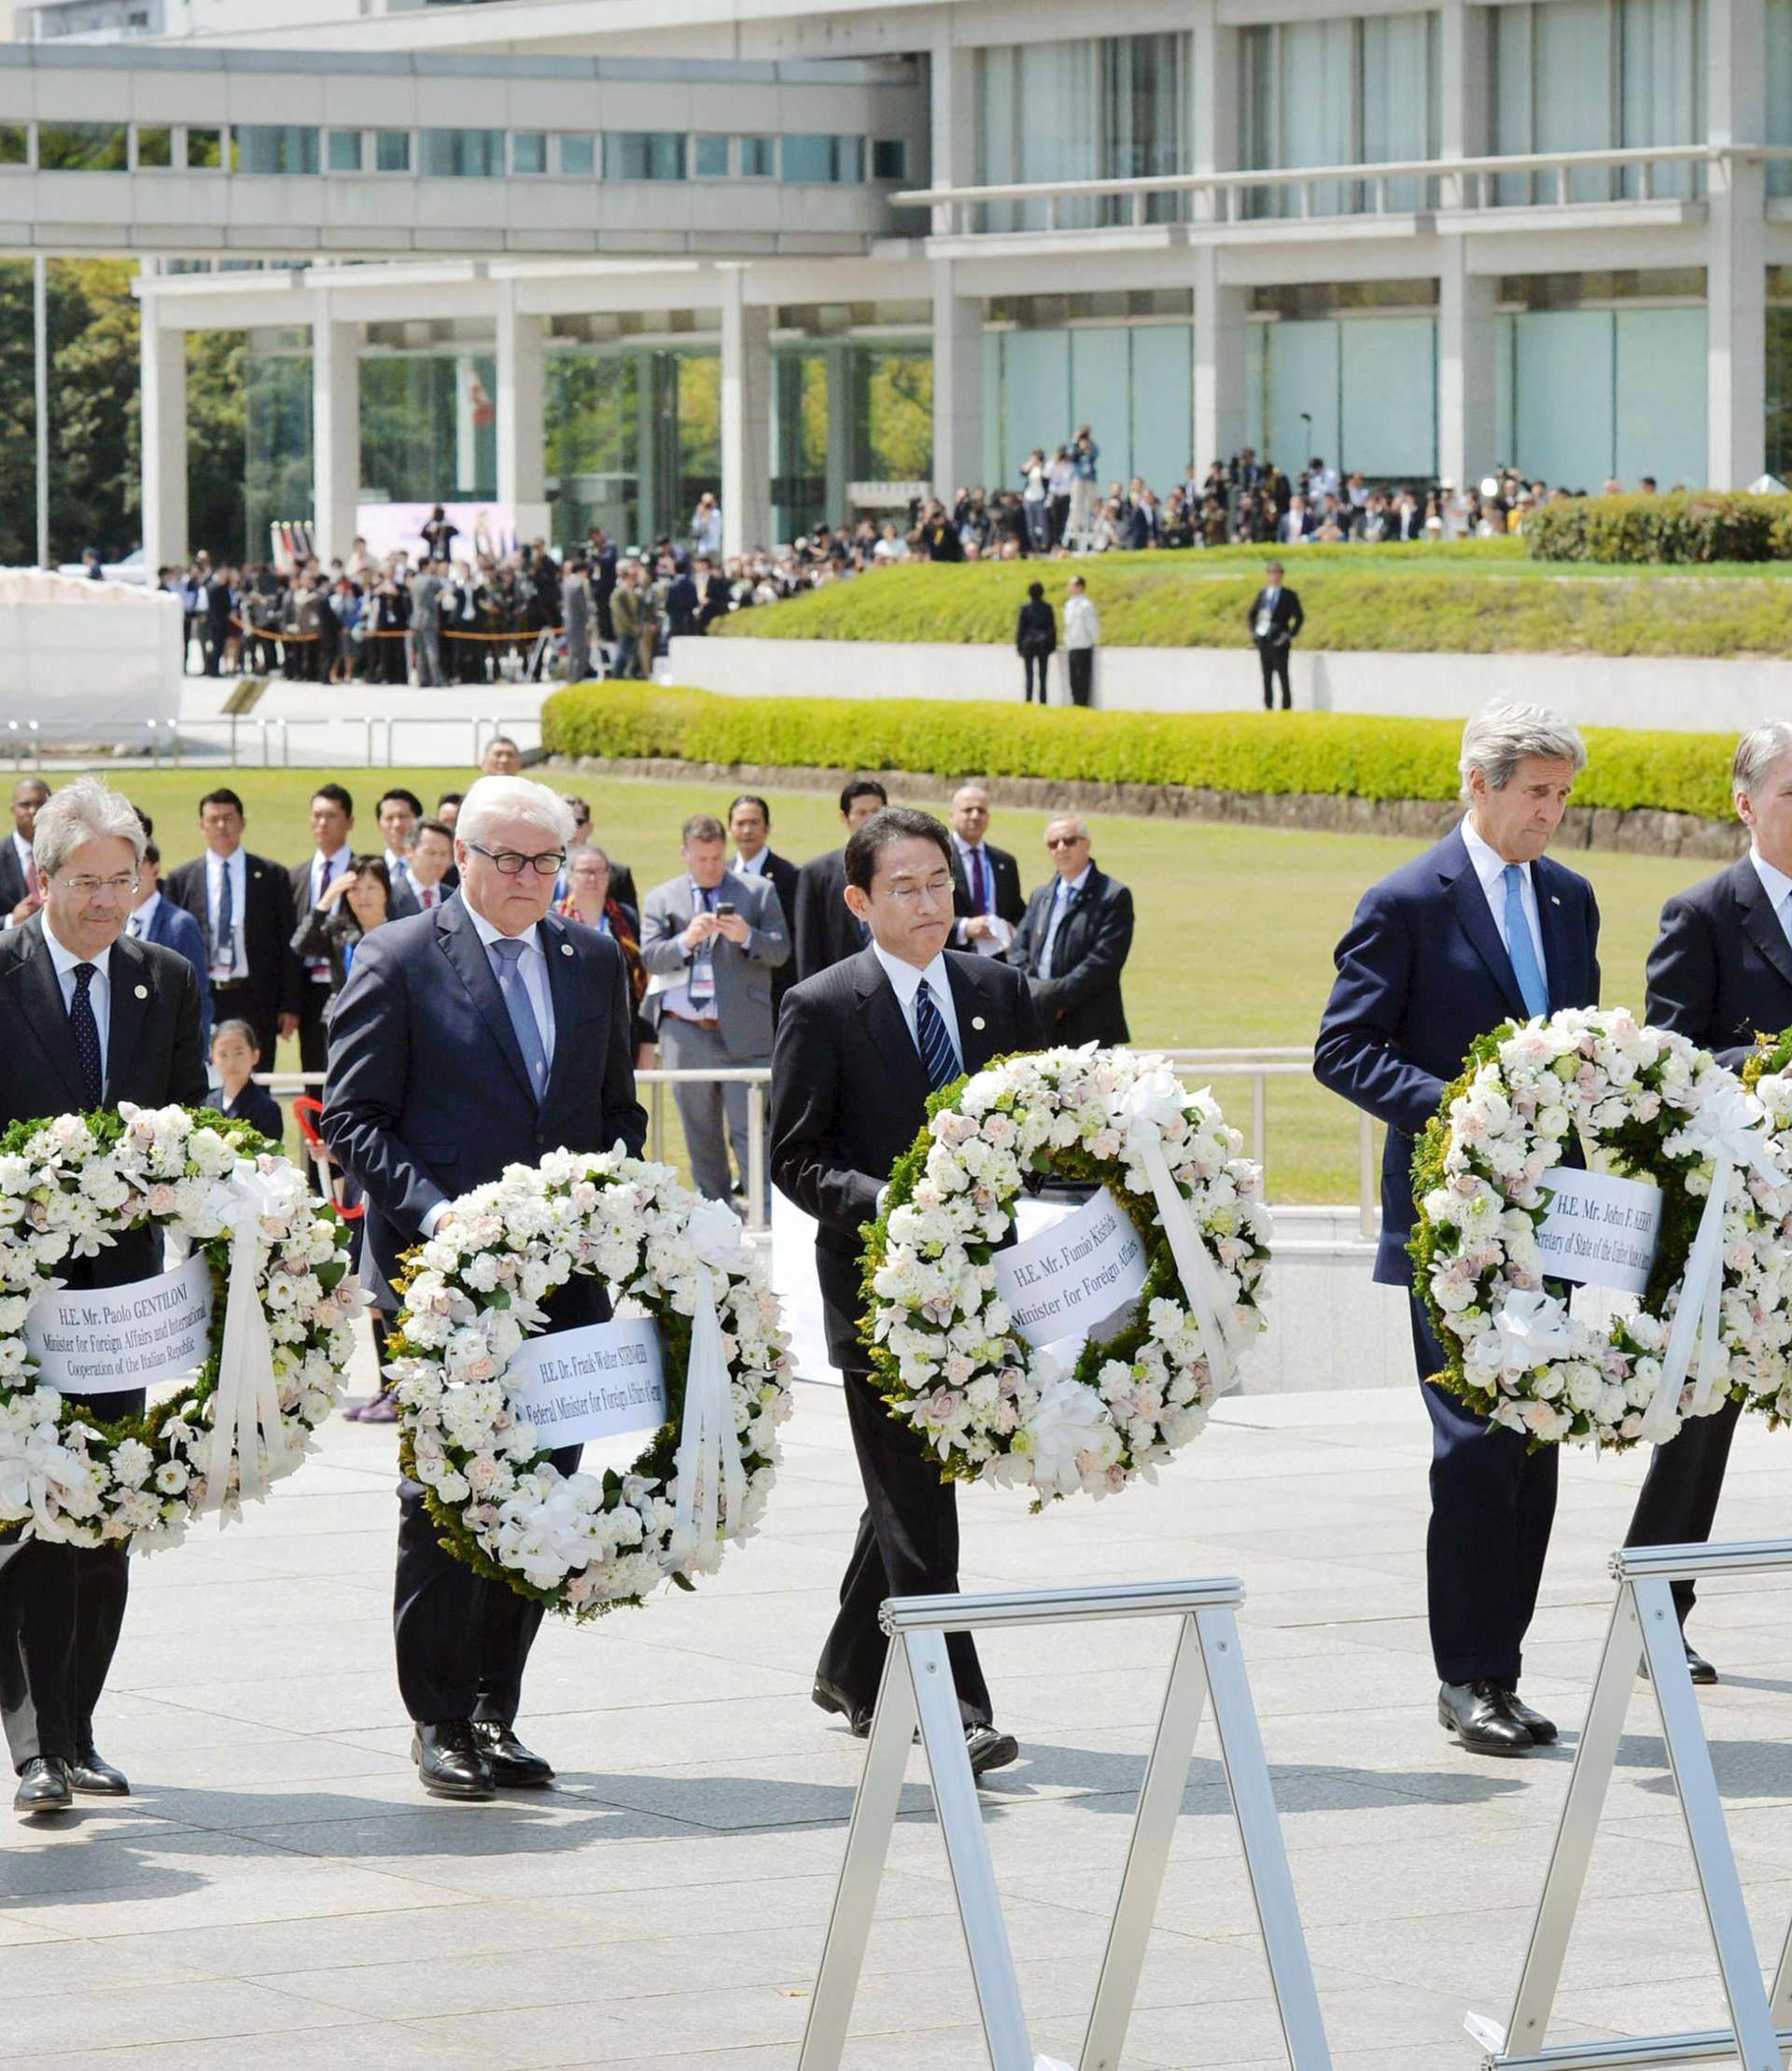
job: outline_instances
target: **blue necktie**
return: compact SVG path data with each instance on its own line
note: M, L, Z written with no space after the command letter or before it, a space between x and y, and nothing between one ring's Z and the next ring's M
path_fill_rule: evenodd
M701 945L694 953L688 986L689 998L693 1008L706 1016L714 1008L715 986L713 958L713 937ZM714 888L698 888L702 912L712 913L716 903Z
M235 958L232 879L229 862L227 859L221 865L221 880L212 953L214 971L221 974L233 975Z
M1528 1012L1533 1017L1548 1015L1548 991L1522 900L1523 874L1519 865L1508 862L1503 872L1505 895L1505 928L1510 961Z
M103 1095L103 1062L99 1030L89 994L96 966L84 961L74 968L75 991L68 1013L77 1057L82 1071L86 1109L92 1110L101 1106Z
M520 939L499 937L490 944L496 975L527 1069L531 1086L539 1104L547 1084L548 1063L544 1043L519 967L525 945Z
M1053 957L1056 942L1060 926L1078 895L1077 889L1060 887L1061 896L1056 898L1052 916L1039 961L1038 975L1044 979L1053 976Z
M962 1068L950 1035L927 982L923 979L917 988L916 998L916 1027L917 1042L928 1076L930 1091L936 1091L950 1084L960 1075Z

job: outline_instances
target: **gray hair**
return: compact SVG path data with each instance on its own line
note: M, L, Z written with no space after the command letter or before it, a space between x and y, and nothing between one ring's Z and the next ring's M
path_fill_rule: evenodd
M1732 790L1752 798L1779 757L1792 748L1792 722L1769 720L1743 736L1738 745L1732 764Z
M1076 812L1060 812L1053 815L1047 824L1046 833L1052 826L1068 825L1081 839L1093 840L1089 824Z
M542 831L562 847L569 844L574 831L574 815L559 794L546 785L518 776L481 776L467 791L455 822L455 837L471 845L484 841L492 826L503 820L521 820Z
M127 799L90 775L67 783L38 809L35 823L33 847L38 869L45 880L55 878L75 850L96 839L118 838L130 843L135 864L142 861L147 840L137 814Z
M1587 749L1578 730L1549 708L1539 705L1501 702L1487 707L1469 720L1463 733L1459 766L1463 798L1471 796L1470 774L1478 768L1491 790L1503 790L1527 757L1570 762L1577 775L1587 764Z

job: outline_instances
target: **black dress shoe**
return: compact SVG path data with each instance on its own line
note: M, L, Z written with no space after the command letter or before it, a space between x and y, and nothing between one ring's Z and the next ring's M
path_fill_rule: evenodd
M1505 1692L1506 1707L1513 1716L1529 1731L1533 1742L1539 1745L1552 1744L1558 1740L1558 1729L1555 1723L1531 1707L1519 1698L1515 1687L1506 1687Z
M979 1776L988 1770L1011 1765L1018 1758L1018 1745L1014 1736L1001 1730L991 1723L972 1723L965 1727L966 1745L973 1776Z
M75 1792L89 1795L122 1797L130 1795L130 1785L121 1771L103 1759L91 1744L78 1752L75 1759L66 1766L69 1784Z
M1530 1731L1511 1711L1508 1693L1503 1686L1483 1678L1463 1685L1441 1684L1438 1696L1438 1722L1469 1752L1512 1757L1527 1753L1536 1744Z
M437 1797L467 1800L485 1800L496 1795L493 1769L474 1741L472 1725L468 1720L454 1720L416 1726L411 1751L425 1790Z
M836 1686L818 1677L812 1687L812 1702L825 1712L842 1716L847 1722L847 1729L854 1738L868 1739L872 1728L873 1714L869 1708L857 1709L847 1695Z
M496 1783L504 1787L542 1788L552 1784L555 1774L546 1759L531 1752L517 1739L511 1726L499 1721L474 1720L471 1729L474 1746L484 1756Z
M1685 1656L1690 1680L1696 1686L1715 1686L1719 1680L1718 1672L1713 1664L1703 1658L1690 1644L1683 1641ZM1645 1681L1650 1678L1645 1656L1639 1665L1639 1677Z
M36 1757L27 1761L20 1772L20 1780L14 1801L14 1810L23 1814L39 1814L69 1810L73 1799L66 1765L61 1758Z

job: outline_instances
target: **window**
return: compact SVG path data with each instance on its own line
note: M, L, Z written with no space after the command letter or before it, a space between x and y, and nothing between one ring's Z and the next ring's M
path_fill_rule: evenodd
M514 175L544 175L548 169L547 149L548 140L545 133L515 133L511 140L511 169Z
M693 175L700 178L724 178L729 171L729 139L724 135L698 135L693 142Z
M358 173L363 169L363 133L357 130L332 130L328 133L327 163L330 173Z
M900 139L877 139L872 143L872 176L875 181L900 183L905 179L905 142Z
M375 133L374 139L375 149L374 160L375 170L380 173L408 173L411 169L411 135L407 130L382 130Z
M683 133L639 132L606 133L604 140L603 169L606 180L673 180L685 178L685 136Z
M776 174L776 139L770 136L749 135L740 138L740 173L744 177L773 178Z
M137 133L137 164L139 168L166 169L173 165L173 130L164 126L139 126Z
M595 175L595 165L594 139L589 135L567 134L559 137L559 170L563 176L588 178Z
M185 139L185 163L189 169L218 169L222 163L222 131L216 129L189 127Z
M318 170L318 133L315 128L282 125L244 125L233 132L238 147L237 167L245 174L283 175L316 174Z
M40 123L38 133L38 164L45 171L122 170L127 166L126 126L119 124L75 123Z
M863 138L856 136L792 135L785 137L783 148L783 179L788 183L819 184L856 184L863 179Z
M24 125L0 124L0 165L25 165L28 155L28 132Z
M505 132L500 129L424 129L420 133L420 171L425 177L503 177L505 171Z

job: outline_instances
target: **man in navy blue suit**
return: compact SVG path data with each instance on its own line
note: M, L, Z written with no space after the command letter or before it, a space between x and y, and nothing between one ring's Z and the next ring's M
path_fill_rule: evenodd
M346 1172L364 1188L364 1273L383 1308L396 1306L391 1285L402 1254L439 1228L458 1196L553 1149L641 1151L647 1124L633 1080L629 976L621 951L610 938L549 911L573 824L569 808L549 789L516 776L482 777L468 793L455 825L460 896L365 936L332 1015L322 1133ZM542 1607L461 1563L441 1546L420 1484L401 1481L394 1635L400 1690L416 1728L412 1750L424 1787L435 1796L485 1799L497 1785L544 1787L553 1771L514 1735L524 1670ZM609 1315L602 1283L581 1275L549 1303L551 1328L576 1327ZM577 1468L577 1446L551 1456L563 1474Z
M1410 1289L1411 1164L1415 1143L1477 1038L1506 1022L1598 1003L1598 914L1590 885L1545 855L1586 757L1577 731L1541 707L1497 704L1467 722L1461 758L1466 817L1441 843L1369 889L1335 954L1337 974L1316 1042L1315 1076L1386 1125L1382 1228L1374 1279ZM1491 1424L1429 1378L1447 1364L1421 1302L1410 1298L1414 1352L1434 1432L1427 1592L1442 1725L1472 1752L1516 1756L1556 1739L1556 1728L1518 1698L1522 1642L1535 1606L1556 1502L1558 1453L1550 1447L1528 1454L1522 1434Z
M1741 739L1732 767L1735 811L1750 832L1750 849L1739 861L1667 901L1647 965L1647 1020L1711 1050L1724 1066L1739 1070L1753 1051L1757 1034L1777 1035L1792 1023L1792 723L1777 720L1757 727ZM1657 1449L1626 1537L1629 1545L1697 1543L1710 1539L1740 1406L1729 1401L1715 1414L1689 1421L1671 1445ZM1688 1644L1686 1657L1695 1683L1715 1683L1717 1671ZM1694 1602L1695 1587L1688 1579L1673 1585L1677 1610L1683 1626Z
M138 812L147 839L139 873L137 899L126 928L131 939L146 941L175 950L188 960L195 970L201 1008L203 1046L209 1055L213 1013L205 939L198 923L190 914L162 895L160 889L160 853L147 815Z

